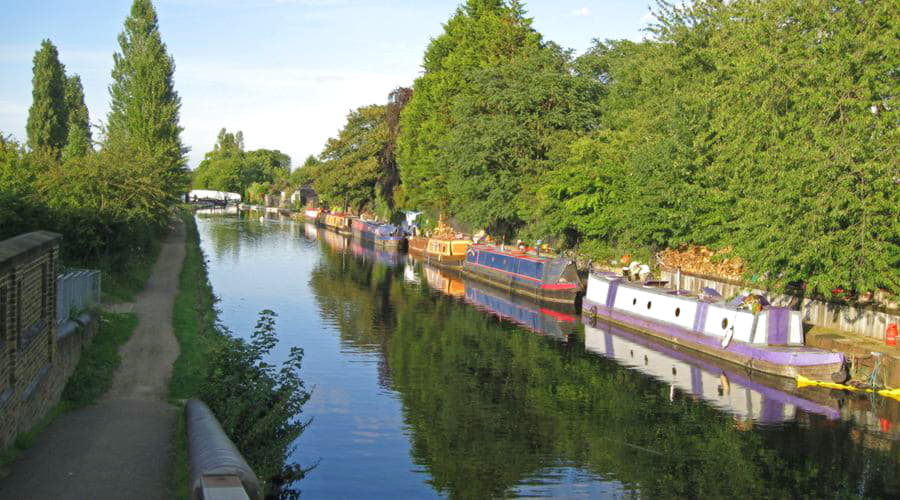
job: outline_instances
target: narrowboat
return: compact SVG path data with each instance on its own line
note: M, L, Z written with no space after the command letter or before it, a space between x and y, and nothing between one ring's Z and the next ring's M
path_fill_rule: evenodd
M741 424L762 423L773 424L796 420L803 413L822 415L831 421L842 417L838 409L801 396L794 383L781 378L757 374L752 377L742 369L686 349L681 349L666 342L602 321L595 321L583 315L582 320L585 324L585 349L612 360L629 369L638 371L670 386L670 398L674 399L676 391L704 401L720 410L730 413Z
M415 237L409 239L409 251L423 258L428 262L439 267L452 268L457 268L461 267L467 252L472 243L471 239L465 235L457 232L441 218L433 234L428 237Z
M348 235L352 234L351 224L354 217L346 214L338 213L329 213L324 216L323 224L328 228L336 231L341 234Z
M410 236L407 240L407 247L409 253L417 256L424 257L425 249L429 238L422 236Z
M351 223L351 229L354 236L364 241L371 242L376 246L391 249L402 249L406 241L406 237L403 231L400 227L390 224L374 222L356 218Z
M826 380L843 369L844 355L804 346L803 329L800 313L783 307L771 307L759 296L739 297L728 303L712 289L705 289L705 293L697 295L684 291L631 283L615 273L594 273L590 274L586 293L582 303L582 314L616 322L679 345L765 373L792 378L802 375L817 380Z
M470 246L463 264L463 271L467 277L483 281L509 291L543 301L571 305L577 309L580 298L584 291L583 283L579 277L573 260L559 257L543 257L519 251L506 250L490 245L479 244Z

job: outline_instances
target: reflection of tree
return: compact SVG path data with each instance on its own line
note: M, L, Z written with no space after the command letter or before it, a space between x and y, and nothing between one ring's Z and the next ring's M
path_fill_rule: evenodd
M383 351L391 377L386 382L399 393L411 432L413 460L428 470L435 489L454 497L508 496L519 483L546 468L570 465L590 471L649 497L781 497L885 494L900 487L896 466L900 449L895 443L888 451L863 447L847 423L829 423L814 415L804 416L805 424L786 428L739 430L732 418L703 403L680 397L670 402L669 386L585 352L582 342L557 343L495 319L463 303L429 293L427 284L405 285L398 270L323 246L323 256L310 281L324 317L335 322L343 339L363 348Z
M750 432L737 430L731 418L706 405L687 400L668 401L668 386L585 353L582 346L565 346L514 330L458 303L408 293L408 304L399 314L387 355L395 387L401 394L413 432L413 453L416 460L430 470L436 488L459 497L500 496L530 472L564 463L574 463L607 477L613 477L649 496L705 497L825 496L837 491L881 491L898 486L896 471L897 445L890 454L862 448L851 440L847 424Z
M267 218L264 223L257 222L260 214L256 212L238 212L238 216L224 215L207 215L198 217L198 229L202 232L203 240L212 241L212 251L215 257L219 260L226 256L236 259L240 257L242 250L264 247L272 243L272 238L284 239L289 237L293 244L299 246L303 245L302 225L298 225L289 219L283 218ZM215 222L209 222L205 219L209 219Z

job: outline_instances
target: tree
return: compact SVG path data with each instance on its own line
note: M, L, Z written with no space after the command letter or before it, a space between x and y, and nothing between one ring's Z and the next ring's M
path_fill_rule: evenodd
M413 89L405 87L397 87L388 95L388 102L385 108L385 119L388 135L388 139L383 150L379 154L379 159L381 170L376 197L385 207L385 212L391 211L395 208L394 191L400 183L400 176L396 158L397 142L400 131L400 118L402 111L412 98Z
M263 149L244 152L243 132L229 133L225 128L221 128L212 151L208 152L194 173L192 184L196 189L211 189L229 192L244 193L252 185L276 185L280 188L287 188L290 171L290 157L280 151Z
M167 52L159 31L156 12L150 0L134 0L129 17L125 19L124 30L118 37L121 52L114 54L113 82L110 86L111 103L106 141L107 147L122 147L149 158L151 162L156 164L158 178L165 191L175 198L187 183L185 154L187 150L182 144L180 136L182 128L179 124L180 99L173 84L174 60Z
M26 128L29 147L33 150L52 148L57 154L66 145L68 119L66 103L66 81L64 66L60 63L57 49L49 39L44 39L41 44L41 48L36 52L33 61L32 97L33 101L29 111Z
M375 200L375 189L381 172L379 154L383 151L388 140L388 132L385 120L385 105L370 105L361 107L349 113L344 127L336 138L329 138L320 157L323 163L318 167L314 185L315 190L323 201L346 208L362 209Z
M76 74L66 79L66 90L65 94L68 119L68 131L66 144L62 152L62 158L64 162L84 155L92 150L92 136L90 128L89 114L84 99L84 93L80 77Z

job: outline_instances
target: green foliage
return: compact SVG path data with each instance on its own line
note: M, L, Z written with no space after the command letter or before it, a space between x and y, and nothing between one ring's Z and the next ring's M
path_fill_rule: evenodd
M66 143L62 151L62 160L65 162L85 155L93 150L88 109L84 101L84 93L79 75L74 75L66 79L65 98L68 118L67 123L67 136Z
M247 193L249 187L254 184L267 184L266 189L286 189L289 183L288 179L290 172L290 157L280 151L264 149L245 151L242 131L230 134L224 127L219 133L214 149L206 154L204 159L194 171L192 185L194 189L209 189L242 194Z
M347 122L340 132L337 138L329 138L320 157L322 163L311 167L311 173L314 180L314 189L322 202L336 207L351 208L359 210L375 201L377 183L381 177L382 167L378 156L385 150L390 137L385 117L385 105L371 105L362 107L350 112L347 117Z
M413 98L402 115L399 142L400 171L406 205L436 212L448 212L466 223L510 237L528 222L542 219L542 214L533 213L537 185L534 181L559 163L568 143L595 126L603 88L593 75L580 69L570 53L551 43L544 43L517 2L472 2L459 8L442 35L432 41L425 54L424 75L415 81Z
M536 210L545 219L537 227L600 256L618 251L643 252L690 243L732 248L771 289L782 289L792 282L806 281L808 291L825 294L837 286L862 292L880 288L900 292L900 190L896 190L898 146L896 120L892 115L897 88L895 35L900 20L888 2L774 2L695 2L687 9L660 2L652 41L599 43L582 58L596 70L605 87L599 129L572 142L564 162L541 180Z
M125 343L131 336L138 323L136 314L119 314L104 312L99 319L99 328L91 342L84 350L74 372L67 381L61 398L73 408L92 404L112 386L114 374L120 363L119 347Z
M226 432L253 468L257 475L271 485L281 485L302 479L307 471L296 464L285 465L285 461L292 449L292 445L310 423L299 420L302 407L311 397L299 375L303 354L302 348L291 347L290 353L279 369L265 361L278 341L275 329L275 312L268 310L260 311L259 319L249 342L225 335L222 346L211 353L206 378L198 395L212 410Z
M66 98L66 78L63 65L59 61L57 49L48 38L41 42L41 47L36 53L33 60L33 77L32 104L29 110L26 128L28 140L28 146L33 150L48 148L58 152L65 146L68 132L68 118Z
M113 82L110 86L111 103L105 147L109 149L120 149L143 158L158 171L155 177L161 190L174 202L187 185L185 149L180 138L182 128L179 124L180 99L173 86L174 60L168 54L159 32L156 12L150 0L134 0L129 17L125 21L124 31L118 37L120 52L114 54Z

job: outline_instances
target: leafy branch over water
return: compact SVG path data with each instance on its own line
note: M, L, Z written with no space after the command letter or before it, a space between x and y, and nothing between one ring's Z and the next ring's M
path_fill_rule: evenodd
M225 333L222 344L213 353L208 366L208 372L199 394L217 416L223 428L261 479L269 485L268 494L279 497L294 497L300 492L288 488L290 484L303 478L313 467L305 468L295 463L286 463L296 440L310 424L311 420L302 421L299 417L303 406L311 396L300 377L300 372L304 350L298 347L291 347L290 353L280 368L266 361L278 341L275 326L276 313L267 309L260 312L256 326L249 342Z

